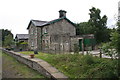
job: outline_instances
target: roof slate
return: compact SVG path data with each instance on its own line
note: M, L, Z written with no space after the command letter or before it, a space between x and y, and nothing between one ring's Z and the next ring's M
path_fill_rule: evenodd
M35 26L41 26L46 23L47 23L47 21L43 21L37 20L31 20Z
M60 18L59 18L48 22L46 25L48 24L49 25L59 21L65 19L66 20L74 26L77 26L67 18L65 16ZM43 26L45 26L44 24Z
M42 25L47 23L47 21L35 20L30 20L30 22L27 28L28 30L31 24L32 22L34 26L38 27L42 26Z
M35 20L31 20L29 24L27 29L29 29L29 25L30 27L31 22L37 27L41 27L52 24L61 20L64 19L66 20L74 26L76 25L68 19L64 16L64 17L59 18L54 20L49 21L45 21Z
M16 38L21 39L28 39L29 37L29 35L27 34L16 34Z

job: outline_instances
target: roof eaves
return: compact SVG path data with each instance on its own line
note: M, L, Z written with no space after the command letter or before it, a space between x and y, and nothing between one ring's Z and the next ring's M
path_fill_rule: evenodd
M65 18L66 17L61 17L63 18L59 18L52 21L48 22L48 24L52 24L61 20Z
M27 30L28 30L31 24L32 20L31 19L28 25Z
M75 27L77 26L71 21L67 18L65 16L64 20L65 19Z

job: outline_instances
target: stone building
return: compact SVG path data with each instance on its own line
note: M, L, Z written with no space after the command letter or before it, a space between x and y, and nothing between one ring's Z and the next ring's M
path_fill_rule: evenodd
M15 48L15 51L24 50L28 50L28 41L29 35L27 34L16 34L15 39L15 44L16 42L15 46L14 50Z
M52 53L61 53L74 51L74 45L75 43L79 44L79 40L81 40L82 44L81 43L82 47L84 46L83 41L83 37L77 37L76 34L76 27L74 23L72 22L67 18L66 17L66 11L62 10L60 10L59 13L59 18L51 21L45 21L35 20L31 20L27 28L29 33L29 37L28 41L29 47L30 49L35 50L35 49L39 50L43 52Z
M15 39L16 42L28 42L29 35L27 34L16 34Z

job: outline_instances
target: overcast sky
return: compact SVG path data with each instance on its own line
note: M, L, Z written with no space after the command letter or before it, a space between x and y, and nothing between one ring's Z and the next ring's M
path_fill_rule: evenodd
M115 25L115 21L114 16L117 16L118 11L118 1L120 0L0 0L0 29L7 29L11 30L11 31L14 35L17 34L24 34L28 33L27 29L26 29L31 19L39 20L48 21L55 19L56 19L60 16L59 15L58 11L62 9L67 11L67 15L66 13L67 18L71 20L73 22L78 23L88 21L89 17L89 9L91 9L93 7L99 8L101 11L101 16L106 15L107 15L108 19L107 26L110 27L115 27L111 25Z

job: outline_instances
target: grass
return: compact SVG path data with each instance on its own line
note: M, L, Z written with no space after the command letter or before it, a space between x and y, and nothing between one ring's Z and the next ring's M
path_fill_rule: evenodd
M56 55L54 54L49 54L38 52L38 54L34 56L37 58L43 59L44 60L48 62L51 62L53 57ZM20 52L20 53L28 55L33 54L35 53L32 51L22 51L24 52Z
M15 72L16 71L18 73L20 73L23 77L24 78L45 78L45 77L41 75L41 74L34 70L23 64L19 62L14 58L10 56L7 54L4 53L1 55L7 59L6 63L8 61L10 62L3 64L3 66L6 70L7 66L9 66L13 68ZM10 65L11 65L12 66L10 66Z
M117 75L118 70L117 72L117 60L106 59L95 57L90 56L92 55L87 55L83 56L85 55L75 54L49 54L38 52L40 53L34 56L41 59L42 59L46 61L57 68L58 70L62 72L67 76L70 78L115 78L119 77ZM28 51L26 52L19 52L25 54L29 55L34 53L32 52L34 51Z

